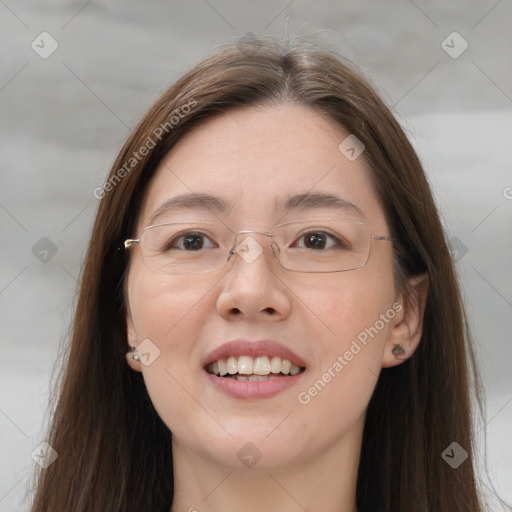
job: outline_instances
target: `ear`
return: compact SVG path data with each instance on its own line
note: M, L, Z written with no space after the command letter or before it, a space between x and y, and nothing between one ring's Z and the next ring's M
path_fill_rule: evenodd
M141 364L140 360L134 360L132 356L132 352L129 351L130 347L136 347L138 344L137 337L131 313L127 305L126 324L127 338L128 344L126 357L128 365L134 370L141 372L142 370Z
M396 366L412 356L419 344L423 330L423 318L428 292L428 277L426 273L409 279L408 286L408 290L406 294L400 294L393 308L397 312L391 323L391 327L385 345L382 366L384 368ZM398 344L403 350L393 354L393 350Z

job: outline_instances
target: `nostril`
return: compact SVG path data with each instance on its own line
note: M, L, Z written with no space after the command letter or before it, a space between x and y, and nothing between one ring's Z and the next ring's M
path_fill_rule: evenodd
M276 310L275 309L271 307L268 307L263 310L263 311L270 314L271 315L272 315L276 314Z

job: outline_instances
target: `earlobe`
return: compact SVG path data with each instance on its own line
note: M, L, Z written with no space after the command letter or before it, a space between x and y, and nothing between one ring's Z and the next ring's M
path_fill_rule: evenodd
M133 321L131 317L131 314L128 310L126 318L126 325L127 339L128 343L126 356L127 362L131 369L141 372L141 365L139 356L135 351L138 344L137 338Z
M398 300L400 307L394 319L386 341L382 364L383 368L396 366L411 357L419 344L423 330L423 320L428 292L428 278L427 274L423 274L409 279L407 287L407 292L401 295Z

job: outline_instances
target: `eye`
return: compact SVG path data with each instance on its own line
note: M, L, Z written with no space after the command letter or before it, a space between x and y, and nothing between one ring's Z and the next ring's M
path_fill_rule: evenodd
M218 246L208 238L205 234L196 232L186 232L174 237L166 246L165 250L175 249L187 251L198 251L202 249L213 248Z
M337 237L324 231L311 231L300 236L300 238L292 245L296 247L302 247L314 250L321 250L333 248L333 247L346 248L348 245Z

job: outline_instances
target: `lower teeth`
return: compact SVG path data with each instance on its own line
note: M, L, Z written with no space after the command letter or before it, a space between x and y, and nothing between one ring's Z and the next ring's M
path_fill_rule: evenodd
M234 380L243 381L266 381L285 377L289 376L280 373L279 374L259 375L249 375L231 374L227 374L223 376L218 377L226 378Z

